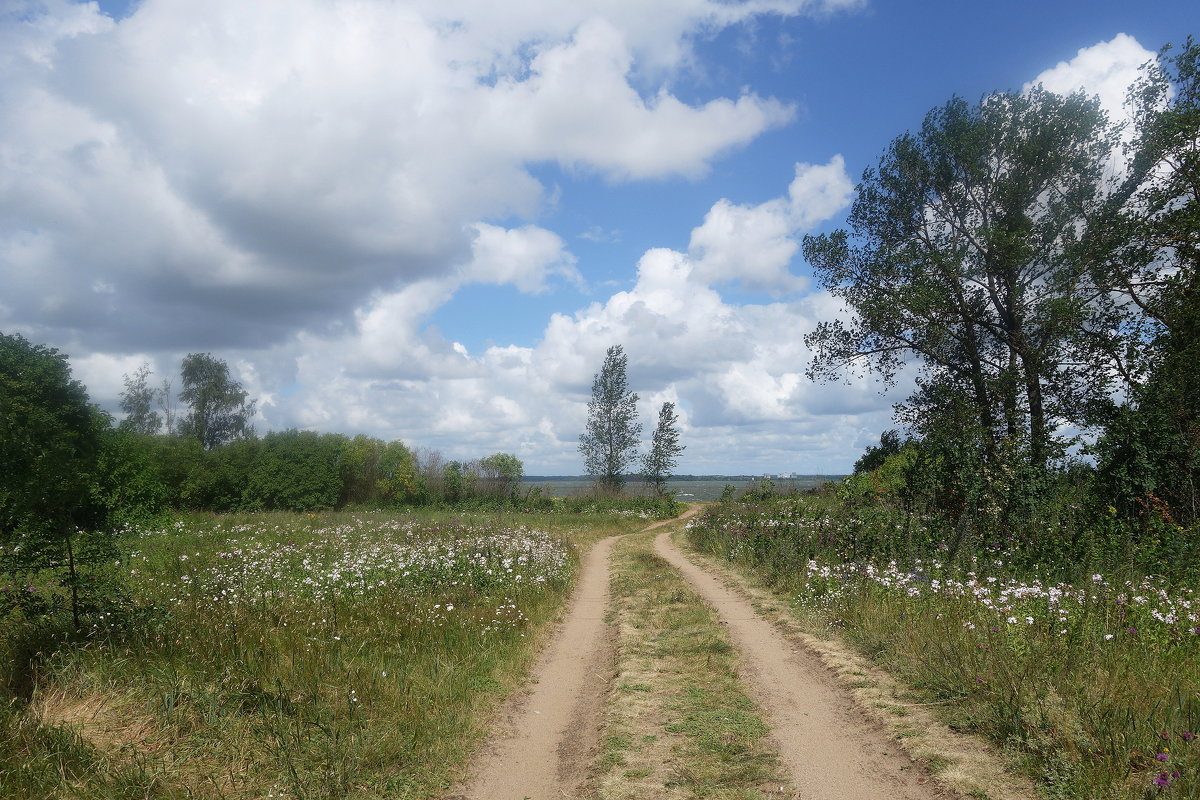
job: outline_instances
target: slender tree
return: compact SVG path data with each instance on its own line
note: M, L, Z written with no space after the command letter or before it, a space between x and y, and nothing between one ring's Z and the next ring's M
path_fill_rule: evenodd
M145 435L157 434L162 426L162 417L153 409L159 400L158 395L159 391L148 386L148 378L151 373L149 364L144 362L132 376L128 374L123 376L125 389L120 395L120 406L125 415L118 426L122 430Z
M255 411L255 400L247 401L247 393L240 384L230 378L227 363L206 353L189 355L182 361L180 399L189 406L189 411L179 423L177 432L184 437L196 439L207 449L238 439L254 435L249 422Z
M647 483L653 486L656 493L661 496L665 494L665 486L677 464L677 459L686 447L679 444L678 416L675 411L675 403L665 402L660 409L657 426L653 435L650 449L643 458L643 476Z
M621 490L627 468L636 462L638 442L641 432L641 425L636 418L637 394L628 390L626 374L627 359L620 344L609 347L600 372L595 375L592 390L592 399L588 405L588 419L585 432L580 436L579 451L584 457L586 473L596 478L602 487L615 491Z

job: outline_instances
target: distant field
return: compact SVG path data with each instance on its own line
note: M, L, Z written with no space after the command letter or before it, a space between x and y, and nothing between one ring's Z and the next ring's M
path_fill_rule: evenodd
M695 501L709 501L719 499L727 484L733 485L739 494L758 480L745 476L731 476L700 479L673 480L668 482L668 488L676 493L676 498L684 502ZM552 496L560 497L576 495L590 490L594 484L590 478L575 476L528 476L523 479L527 489L536 486L542 487ZM812 488L828 481L839 481L843 475L806 475L791 479L772 479L778 491L800 490ZM631 479L627 484L627 491L634 493L644 491L643 483Z

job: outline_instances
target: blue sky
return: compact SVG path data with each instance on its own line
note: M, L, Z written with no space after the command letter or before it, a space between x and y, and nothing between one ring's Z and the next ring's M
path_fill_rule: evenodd
M297 427L396 438L461 459L514 451L532 473L575 473L590 381L609 344L624 344L648 429L659 403L673 400L683 412L684 472L842 472L885 427L905 385L884 394L870 380L827 386L807 382L803 332L843 311L815 286L796 248L800 236L841 225L857 178L892 140L954 94L973 100L1044 77L1057 91L1085 87L1119 114L1120 89L1161 45L1199 31L1200 10L1195 2L861 2L857 0L580 0L533 0L507 8L488 0L345 0L10 2L0 6L0 327L63 349L97 401L115 411L122 375L149 361L157 377L171 377L184 353L210 351L226 360L260 402L259 431Z

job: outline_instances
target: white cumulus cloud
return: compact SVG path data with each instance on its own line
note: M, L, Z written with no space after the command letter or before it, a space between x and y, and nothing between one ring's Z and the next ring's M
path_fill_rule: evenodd
M836 155L826 165L797 164L787 195L753 206L736 204L724 198L715 204L706 216L703 224L692 231L689 252L694 259L696 276L709 283L736 281L749 288L779 292L800 291L808 285L805 279L790 272L789 267L799 248L797 234L810 231L818 224L831 218L846 207L853 193L853 184L846 173L843 157Z
M577 280L570 256L550 232L530 226L547 199L531 168L548 161L615 181L702 175L717 156L790 119L789 105L751 92L686 102L671 93L671 78L689 64L692 39L762 14L792 15L844 5L806 1L534 2L503 6L476 1L394 3L383 0L142 0L125 19L113 21L92 4L44 0L11 4L0 11L0 253L11 267L0 273L4 327L25 329L42 338L125 352L141 350L149 340L164 348L266 347L286 340L298 330L346 323L367 298L450 276L540 291L554 280ZM106 303L98 303L89 286L109 286Z

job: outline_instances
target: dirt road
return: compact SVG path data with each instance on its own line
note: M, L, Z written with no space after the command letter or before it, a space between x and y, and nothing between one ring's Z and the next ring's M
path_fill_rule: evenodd
M472 771L470 783L452 800L545 800L569 797L583 781L599 736L599 721L611 668L613 637L605 619L609 598L609 557L615 536L599 541L583 558L578 584L570 600L566 614L534 669L530 694L514 698L504 713L504 729L493 739Z
M929 800L940 796L913 763L874 721L868 720L815 656L792 644L743 599L685 557L666 532L656 537L655 552L682 573L697 593L716 609L742 659L742 677L748 692L765 715L776 738L781 759L790 772L803 800L864 800L883 797L889 800Z
M533 671L531 693L513 699L503 715L503 728L490 742L472 770L469 784L450 800L558 800L574 797L583 783L599 742L602 709L611 676L615 634L605 620L609 604L610 555L615 536L599 541L583 558L579 579L565 615ZM675 522L679 518L652 523L644 531ZM682 517L694 516L701 508L693 505Z
M744 683L771 725L783 763L792 774L804 800L928 800L939 797L924 775L875 722L868 720L815 656L792 644L756 613L750 604L687 559L664 532L654 541L657 553L683 574L699 595L716 608L742 658ZM469 781L450 800L555 800L578 797L597 749L603 708L612 672L615 641L613 628L605 621L609 603L610 552L616 536L600 541L583 559L579 581L564 617L534 669L531 692L512 698L503 715L501 728L478 758ZM647 530L678 521L670 520L649 525ZM700 506L693 506L683 517L697 514Z

